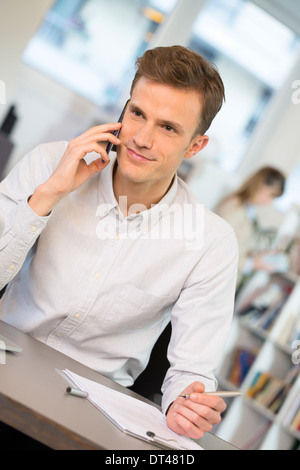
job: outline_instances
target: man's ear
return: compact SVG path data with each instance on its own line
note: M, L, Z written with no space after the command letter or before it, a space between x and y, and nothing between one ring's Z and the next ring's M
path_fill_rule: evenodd
M195 137L185 153L184 158L190 158L194 156L194 155L198 153L205 148L209 141L209 137L205 135L200 135L196 137Z

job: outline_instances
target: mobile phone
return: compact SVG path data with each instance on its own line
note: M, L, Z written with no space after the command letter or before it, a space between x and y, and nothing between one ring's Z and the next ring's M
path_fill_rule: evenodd
M128 99L124 107L118 120L118 122L122 122L126 109L130 101L130 99ZM111 150L116 151L116 147L113 143L109 142L108 143L106 149L107 154L109 154ZM119 134L121 129L118 130L113 132L112 134L118 137Z

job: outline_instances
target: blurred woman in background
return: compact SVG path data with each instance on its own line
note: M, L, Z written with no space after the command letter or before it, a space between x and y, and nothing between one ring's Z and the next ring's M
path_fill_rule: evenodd
M262 168L244 182L240 188L232 194L226 197L216 208L216 212L223 218L233 227L238 241L239 251L238 287L244 277L255 271L260 270L272 271L272 267L266 262L265 253L255 254L257 250L257 235L259 231L259 227L256 218L256 208L259 206L268 206L272 204L274 200L283 194L285 185L285 177L280 171L274 168L268 166Z

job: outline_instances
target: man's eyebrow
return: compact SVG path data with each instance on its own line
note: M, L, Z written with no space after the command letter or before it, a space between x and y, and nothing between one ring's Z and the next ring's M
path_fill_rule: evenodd
M141 111L141 109L137 106L139 105L137 105L131 101L129 103L129 107L135 110L137 110Z
M162 125L170 127L177 131L177 132L182 133L184 132L184 129L182 125L176 122L172 121L164 120L162 120L160 121Z
M166 126L170 127L177 131L177 132L182 133L184 132L184 128L180 123L173 121L167 120L161 119L163 120L159 120L160 124ZM137 105L133 103L129 103L131 104L129 105L132 111L136 111L141 113L143 115L145 114L143 110Z

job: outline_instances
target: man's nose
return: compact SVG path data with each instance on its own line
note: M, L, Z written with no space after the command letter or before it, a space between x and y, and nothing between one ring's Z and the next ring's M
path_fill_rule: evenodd
M152 126L146 123L139 128L134 137L134 141L137 146L141 148L148 148L148 149L152 148L153 144L153 130Z

